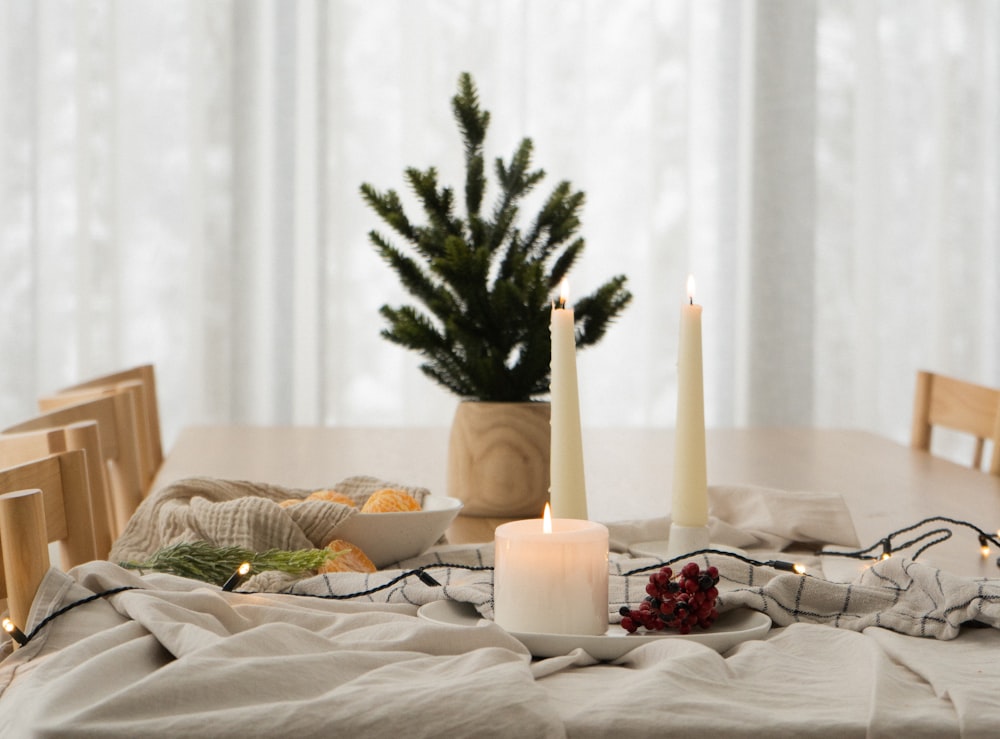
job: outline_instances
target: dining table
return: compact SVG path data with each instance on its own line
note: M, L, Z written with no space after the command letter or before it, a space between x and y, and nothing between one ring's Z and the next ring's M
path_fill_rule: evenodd
M837 493L844 498L862 545L877 542L891 532L928 518L942 517L971 522L995 533L1000 527L1000 478L863 430L801 427L754 427L750 428L708 428L706 435L708 485L751 485L790 491ZM198 425L181 430L151 486L154 490L191 475L269 482L298 488L326 488L349 476L362 474L427 488L434 494L445 495L449 429L442 427L386 427ZM583 439L589 518L598 521L638 520L670 515L674 435L673 428L584 428ZM956 531L952 538L928 550L922 558L940 567L969 576L994 577L1000 575L995 559L981 556L977 539ZM447 533L452 543L491 542L495 527L509 519L459 515Z
M22 645L0 659L0 736L295 737L595 737L992 737L1000 723L1000 578L996 548L1000 514L1000 478L861 430L810 428L709 428L706 439L711 534L709 550L685 553L670 576L656 548L670 521L674 431L668 428L583 428L588 517L608 528L606 632L566 631L548 616L583 603L568 588L564 600L535 608L539 594L530 566L512 590L517 605L543 617L536 629L507 628L497 615L498 526L507 519L457 515L440 541L379 569L291 574L262 568L245 579L180 576L144 559L187 543L239 546L245 532L282 551L304 541L321 550L329 533L362 517L346 505L307 499L310 491L335 489L349 495L384 481L423 497L448 497L448 428L420 428L201 425L184 428L176 437L149 491L105 560L86 563L66 572L50 568L36 595ZM694 589L719 607L704 628L629 631L625 621L643 608L689 609ZM581 583L571 554L535 560L551 582ZM587 602L593 605L596 584L586 585ZM983 552L977 531L993 548Z

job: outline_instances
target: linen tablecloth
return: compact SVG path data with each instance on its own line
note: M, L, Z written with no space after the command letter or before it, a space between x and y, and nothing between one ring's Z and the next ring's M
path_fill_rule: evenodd
M743 642L724 654L682 637L645 642L612 664L599 663L579 648L559 657L533 660L522 644L487 619L466 627L435 624L416 616L419 605L445 596L469 602L490 616L491 546L440 546L385 573L318 576L297 580L265 573L244 583L245 590L275 592L225 593L213 586L163 574L140 575L107 562L89 563L66 574L51 570L34 602L28 632L69 604L93 599L47 622L27 644L0 662L0 736L327 736L338 733L372 736L701 736L712 733L729 736L992 736L1000 722L1000 605L1000 580L969 581L897 556L873 565L851 583L835 583L754 565L722 555L697 555L719 566L723 576L719 608L751 607L769 614L776 626L762 639ZM763 489L713 489L713 541L739 546L760 560L797 545L858 544L838 496L804 496ZM662 535L669 520L611 524L611 618L619 602L638 603L646 574L622 574L656 561L629 555L630 544ZM422 566L442 584L432 587L411 576L371 595L346 601L320 597L363 590ZM122 587L135 588L110 595L98 595Z

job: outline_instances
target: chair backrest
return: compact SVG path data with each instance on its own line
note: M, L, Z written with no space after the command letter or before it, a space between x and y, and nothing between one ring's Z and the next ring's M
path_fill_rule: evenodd
M144 445L147 450L153 474L163 462L163 455L159 409L154 366L149 363L109 374L96 377L60 390L53 395L44 397L39 400L40 411L44 411L89 399L89 392L113 389L124 383L139 382L137 414L140 420L140 435L144 440ZM68 395L68 400L60 397Z
M3 556L3 591L7 596L13 622L21 626L26 622L27 610L23 608L27 594L17 589L24 580L19 573L26 570L36 574L40 569L43 576L48 567L47 542L60 542L63 568L68 568L96 559L96 553L91 515L91 498L88 480L86 453L80 449L52 455L21 465L0 469L0 497L6 494L37 490L43 511L40 523L35 512L27 519L0 509L0 550ZM38 554L39 540L46 553L43 559ZM33 590L26 600L28 609L34 594ZM37 504L33 503L30 508L34 511Z
M930 451L932 429L935 425L970 434L977 439L971 467L978 469L981 467L985 440L992 440L993 447L988 470L991 474L1000 476L1000 390L978 385L935 373L919 371L917 375L911 435L911 447Z
M142 385L138 381L130 380L107 387L93 388L82 390L74 390L65 394L46 396L38 399L38 408L43 413L48 413L102 398L114 398L125 394L129 399L127 403L119 403L117 413L131 415L131 420L124 420L124 424L131 424L135 438L137 452L136 463L139 473L139 479L143 489L148 489L155 473L154 463L146 424L142 417ZM132 406L130 411L127 406Z
M80 450L86 452L88 480L91 496L91 513L93 521L93 535L97 556L102 559L107 557L114 540L120 533L114 511L114 500L108 484L98 425L96 421L83 421L62 427L6 434L0 434L0 468L18 465L65 451Z
M81 421L95 421L98 427L103 458L105 462L108 482L112 495L116 530L121 531L144 497L146 488L142 479L137 438L135 429L136 423L131 397L123 392L51 411L5 429L3 433L15 433L68 426Z

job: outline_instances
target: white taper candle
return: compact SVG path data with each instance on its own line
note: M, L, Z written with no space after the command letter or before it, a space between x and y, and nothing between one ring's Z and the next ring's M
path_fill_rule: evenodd
M705 435L701 321L702 307L694 303L694 279L689 275L688 282L689 301L682 306L679 339L678 366L678 391L673 482L672 523L678 526L691 527L707 526L708 520L707 478Z
M551 317L551 378L550 383L551 405L550 493L553 517L572 519L588 519L584 470L576 359L575 324L574 310L567 305L567 287L564 279L559 303L553 306Z

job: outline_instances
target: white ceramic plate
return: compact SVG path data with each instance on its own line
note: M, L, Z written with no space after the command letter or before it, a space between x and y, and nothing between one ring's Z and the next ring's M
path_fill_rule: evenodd
M765 614L749 609L738 609L722 614L709 630L693 632L687 635L665 632L629 634L617 624L609 626L606 634L598 636L511 632L535 657L551 657L566 654L576 648L582 648L594 658L603 661L615 660L637 647L655 640L678 639L700 643L721 653L744 641L762 638L771 627L771 621ZM481 618L474 606L468 603L446 600L439 600L421 606L417 612L420 617L435 623L467 627L489 622Z
M402 512L356 513L337 529L337 537L357 545L379 569L401 560L420 555L439 540L461 509L462 501L452 497L429 495L424 498L422 510Z

